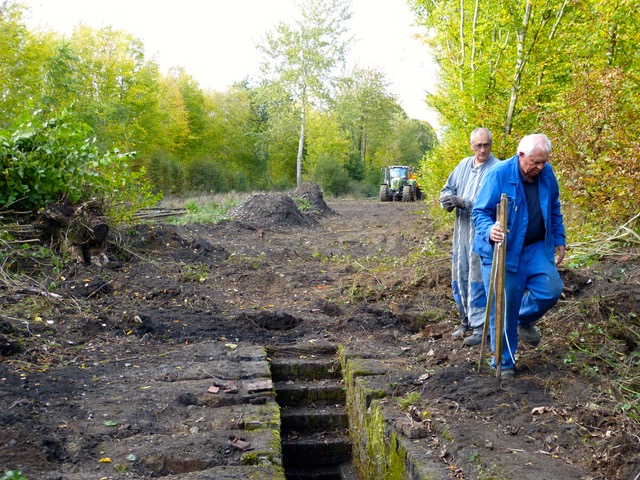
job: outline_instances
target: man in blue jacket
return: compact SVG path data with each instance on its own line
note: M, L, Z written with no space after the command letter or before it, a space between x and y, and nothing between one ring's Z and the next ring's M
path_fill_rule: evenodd
M518 344L518 328L524 341L534 346L538 345L541 335L534 323L556 304L561 295L563 286L556 265L561 263L565 254L566 239L559 197L559 186L552 168L548 163L551 150L551 143L545 134L526 135L520 142L517 155L497 164L487 173L474 205L472 215L476 232L473 249L482 259L483 280L487 292L489 288L494 245L506 238L505 312L503 345L502 378L514 377L515 355ZM508 224L506 228L496 222L496 208L503 193L508 197ZM491 308L490 321L491 346L495 347L495 308Z

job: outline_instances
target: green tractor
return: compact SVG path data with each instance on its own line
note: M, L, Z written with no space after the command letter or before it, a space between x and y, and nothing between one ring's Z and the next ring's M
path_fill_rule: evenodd
M384 180L380 187L380 201L400 201L407 202L419 200L423 197L414 176L412 167L408 166L386 166L381 169L384 173Z

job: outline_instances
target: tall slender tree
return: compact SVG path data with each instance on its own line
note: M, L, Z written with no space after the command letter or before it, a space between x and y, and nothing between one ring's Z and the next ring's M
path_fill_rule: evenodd
M311 107L320 107L325 104L335 74L343 64L350 40L347 36L347 22L351 16L351 0L302 0L299 4L301 17L291 24L280 22L274 30L267 33L263 41L257 46L263 56L261 67L263 84L269 86L277 84L277 88L268 89L269 92L280 92L286 95L281 103L290 109L299 118L298 149L296 160L296 181L299 186L302 182L302 166L308 114Z
M440 67L440 81L437 92L428 98L429 103L440 111L444 138L436 152L425 160L423 171L442 173L441 165L455 161L466 149L469 129L482 125L494 130L494 150L499 157L510 156L521 135L542 130L552 137L554 148L553 163L563 181L562 185L573 194L572 203L583 205L587 214L599 218L624 218L637 213L636 199L640 190L640 175L631 163L638 158L640 148L637 141L640 124L637 120L640 91L637 73L640 69L640 57L637 46L640 41L640 26L637 21L637 2L626 0L499 0L410 0L420 23L429 28L429 41ZM431 183L441 184L441 178Z
M389 83L383 72L375 69L363 68L355 68L350 76L342 79L336 104L336 110L343 126L350 136L353 149L359 152L360 160L363 167L372 162L377 150L389 140L393 133L393 121L395 114L401 110L394 95L389 92Z
M559 48L558 32L569 25L565 18L567 0L503 0L496 2L489 0L410 0L420 23L430 30L428 40L440 69L440 80L436 94L428 96L429 103L439 111L447 128L466 130L471 126L483 125L501 134L497 147L504 145L510 148L513 143L512 132L519 134L535 129L537 117L528 106L539 101L542 90L548 95L553 95L541 72L550 67Z

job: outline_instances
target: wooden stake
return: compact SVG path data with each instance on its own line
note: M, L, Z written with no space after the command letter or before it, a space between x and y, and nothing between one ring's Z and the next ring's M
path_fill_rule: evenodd
M486 339L489 331L490 317L490 312L493 300L493 294L495 286L495 282L494 281L497 268L498 253L498 249L494 248L490 280L489 290L487 293L487 301L484 321L479 363L478 369L478 373L482 373L486 348Z
M498 255L495 285L495 295L496 299L495 312L495 339L494 360L496 367L496 375L499 381L501 378L502 356L502 343L504 330L505 316L505 290L506 260L507 238L508 212L508 201L505 193L501 194L501 201L497 209L497 219L504 233L504 237L502 241L496 244L494 248L498 250Z

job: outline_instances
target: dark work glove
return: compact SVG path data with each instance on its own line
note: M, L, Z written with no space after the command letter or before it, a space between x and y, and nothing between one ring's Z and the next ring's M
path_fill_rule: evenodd
M446 196L441 199L440 202L443 208L448 212L452 212L455 208L455 206L452 201L453 196Z
M463 209L465 206L465 202L463 198L457 196L451 196L444 197L440 202L447 211L451 211L455 208Z

